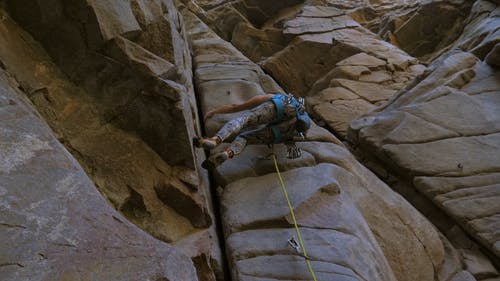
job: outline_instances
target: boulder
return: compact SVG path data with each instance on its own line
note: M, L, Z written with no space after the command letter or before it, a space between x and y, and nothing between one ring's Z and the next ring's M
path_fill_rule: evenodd
M100 100L97 108L106 119L115 121L120 127L138 134L171 165L182 165L195 169L193 158L194 152L189 144L192 136L196 134L193 123L196 119L194 93L190 63L188 47L182 34L182 26L172 1L166 0L158 2L127 1L118 3L111 1L82 1L67 6L75 8L81 7L82 11L63 8L54 20L48 21L43 20L51 15L42 14L38 17L24 17L24 7L22 2L9 1L7 7L15 19L42 44L57 65L70 79ZM151 103L156 103L159 109L147 112L140 108L149 107ZM49 4L38 2L36 11L43 12ZM174 155L167 153L175 147L180 152ZM183 126L170 126L169 124L183 122ZM159 124L155 127L149 126L152 121ZM157 122L160 120L172 120L173 122ZM168 99L173 99L177 104L171 103ZM173 112L170 116L166 111Z
M319 166L301 168L288 171L282 174L286 180L288 192L294 208L308 255L311 259L312 268L316 273L317 278L327 280L343 278L374 280L395 280L376 242L362 216L344 191L340 189L345 183L335 180L343 171L334 165L324 164ZM225 187L222 199L222 208L228 246L234 265L233 280L255 280L259 278L290 279L298 278L309 280L310 276L303 259L287 245L287 240L295 235L288 209L275 173L271 173L263 176L241 179Z

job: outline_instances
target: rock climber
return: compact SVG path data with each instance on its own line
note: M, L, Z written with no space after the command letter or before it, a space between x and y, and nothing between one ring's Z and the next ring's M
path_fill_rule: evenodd
M264 94L252 98L243 103L226 105L210 111L205 115L205 119L209 118L216 114L233 113L248 110L240 116L227 122L213 137L207 138L194 137L193 144L197 147L201 147L209 150L214 148L224 141L232 136L237 135L233 142L222 152L214 154L207 159L202 163L202 167L206 169L213 169L221 164L228 159L233 157L241 153L247 144L265 144L270 145L284 142L287 146L287 157L293 159L301 156L301 151L295 145L293 140L295 136L300 136L304 138L306 133L310 126L311 121L306 111L303 98L296 98L289 94ZM266 125L253 130L248 129L260 125Z

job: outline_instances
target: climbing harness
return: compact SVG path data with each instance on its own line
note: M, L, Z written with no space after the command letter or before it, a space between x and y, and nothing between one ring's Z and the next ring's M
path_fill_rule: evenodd
M269 126L272 132L273 136L273 143L275 144L279 144L281 141L281 134L280 130L277 126L273 125L271 125Z
M316 277L311 265L310 260L306 252L306 251L295 216L292 205L289 198L287 190L282 177L279 170L277 158L275 152L271 153L274 162L275 168L280 181L281 187L288 205L290 212L294 225L297 237L298 237L299 243L292 237L288 240L288 244L298 252L300 256L302 256L305 260L310 273L312 277L313 281L317 281ZM302 249L302 254L300 254L300 249Z
M298 134L303 139L305 139L305 133L309 128L311 124L311 120L309 116L305 110L305 102L304 98L295 98L291 95L275 94L271 100L275 105L277 112L277 118L267 126L271 128L274 138L274 143L276 144L281 142L281 134L278 127L275 125L283 121L284 115L284 110L285 106L290 105L295 108L296 118L295 127Z
M284 111L285 103L284 99L286 99L286 97L285 95L277 94L273 96L271 100L275 104L277 112L277 116L276 120L271 123L278 123L282 121L284 115Z

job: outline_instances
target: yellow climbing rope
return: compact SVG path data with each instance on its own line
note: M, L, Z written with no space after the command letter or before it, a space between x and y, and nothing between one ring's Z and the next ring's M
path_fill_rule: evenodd
M288 205L295 229L300 245L302 249L303 256L305 259L308 268L314 281L317 281L308 256L307 255L299 229L297 223L294 213L293 208L290 201L287 190L282 177L279 170L277 158L275 153L271 153L274 161L275 168L281 184L282 190L283 192Z

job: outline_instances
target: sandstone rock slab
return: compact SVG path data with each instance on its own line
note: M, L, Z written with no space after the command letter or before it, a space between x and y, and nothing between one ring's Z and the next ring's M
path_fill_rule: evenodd
M394 278L389 274L380 252L374 244L374 238L369 236L369 231L355 207L339 187L342 183L336 182L330 173L342 173L335 166L324 164L319 166L293 169L283 173L291 201L294 206L305 244L318 278L329 279L348 278L346 279L390 280ZM235 274L238 280L247 280L245 275L284 279L292 279L297 276L308 280L308 272L303 261L286 245L286 240L294 234L293 228L283 229L258 229L260 225L291 223L285 202L275 174L273 173L264 176L245 179L234 182L226 187L223 196L223 206L226 228L229 233L228 243L237 267ZM286 262L288 269L277 266ZM257 230L240 231L248 228ZM324 252L324 247L329 247L328 251ZM333 212L335 217L331 217Z
M498 126L500 101L497 94L498 84L498 71L469 53L458 52L447 56L433 66L434 71L408 91L402 93L387 105L353 122L351 126L352 139L365 149L369 150L399 174L412 178L415 187L434 202L493 254L498 257L498 208L498 180L495 175L499 168L499 144Z
M376 54L372 55L362 52L347 58L337 63L335 67L315 83L308 93L308 102L314 110L315 116L319 119L325 121L329 126L332 129L341 136L345 137L350 123L357 118L369 112L376 107L384 103L391 98L394 94L415 77L423 72L424 66L419 64L412 65L406 70L396 70L394 66L388 61L377 58Z
M190 260L166 244L154 239L130 223L106 203L75 160L53 135L48 127L15 89L17 85L10 83L2 70L0 76L1 96L0 119L10 121L1 123L0 134L1 157L0 188L1 195L0 204L3 213L0 234L5 243L2 249L0 277L6 280L35 280L88 279L125 280L165 278L171 280L197 280L196 272Z

